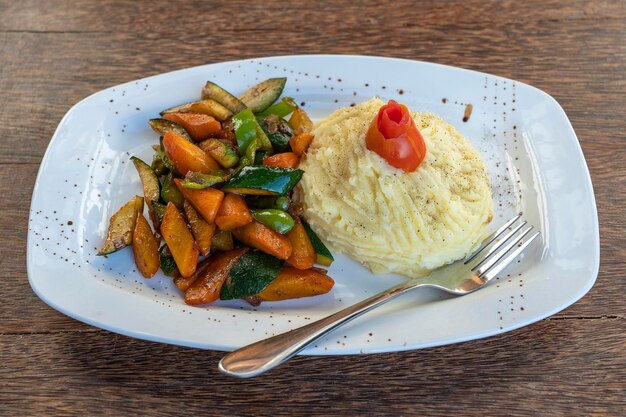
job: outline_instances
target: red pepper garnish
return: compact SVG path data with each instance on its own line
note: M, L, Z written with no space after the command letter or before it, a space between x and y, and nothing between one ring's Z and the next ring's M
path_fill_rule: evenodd
M387 161L390 165L408 172L415 171L425 157L426 151L425 143L411 116L407 107L391 100L387 104L381 107L377 115L372 122L366 136L366 145L369 150L375 152Z

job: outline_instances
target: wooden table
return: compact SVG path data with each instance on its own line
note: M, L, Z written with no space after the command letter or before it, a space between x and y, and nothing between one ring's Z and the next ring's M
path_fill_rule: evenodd
M626 189L625 131L626 79L626 4L623 0L590 2L568 1L357 2L227 2L19 1L0 1L0 124L3 128L0 143L0 223L0 270L4 283L0 296L0 415L274 415L541 415L623 415L626 409L625 264L624 218ZM372 54L436 62L488 72L531 84L553 95L567 112L579 137L594 183L600 220L602 261L596 285L582 300L561 313L526 328L483 340L412 352L353 357L298 357L269 375L242 382L222 376L215 367L222 353L183 348L131 339L81 324L49 308L35 296L28 284L25 264L27 220L31 193L39 164L56 125L71 105L97 90L133 79L195 65L249 57L305 53Z

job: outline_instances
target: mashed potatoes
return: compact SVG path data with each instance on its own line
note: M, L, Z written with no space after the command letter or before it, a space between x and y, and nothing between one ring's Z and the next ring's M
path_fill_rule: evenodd
M333 249L348 255L364 264L375 273L395 272L411 277L423 276L433 269L461 258L475 250L486 233L486 227L492 217L491 187L484 165L478 153L454 127L437 116L429 113L412 113L417 127L423 135L427 148L426 158L414 173L407 173L393 167L377 154L366 149L364 139L370 123L384 102L375 98L358 105L338 110L317 124L314 129L315 139L300 167L305 173L296 191L296 196L304 206L304 216L314 229Z

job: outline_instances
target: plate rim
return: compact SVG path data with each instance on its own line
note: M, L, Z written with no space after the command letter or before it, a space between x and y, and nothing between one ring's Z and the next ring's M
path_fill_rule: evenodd
M37 296L50 307L74 319L94 327L131 337L151 341L195 348L223 351L229 351L233 348L211 344L202 344L161 336L156 334L129 330L99 321L74 312L54 300L39 288L33 273L34 268L31 247L34 237L31 231L32 224L35 220L32 215L35 198L39 191L40 179L51 153L50 151L60 139L59 131L69 117L84 103L102 94L138 82L145 82L155 78L211 66L269 59L306 59L317 58L334 59L338 58L398 61L410 65L416 64L442 68L448 71L470 72L482 76L486 76L494 79L512 81L519 85L532 90L550 102L567 124L567 135L574 139L576 153L581 159L584 170L585 188L590 190L590 204L594 215L591 223L593 240L590 244L593 248L593 263L590 276L571 298L543 314L534 315L530 318L506 325L499 329L443 340L421 343L419 347L411 345L361 349L356 348L338 351L318 351L310 354L307 349L298 354L307 355L347 355L388 353L427 348L458 343L485 338L505 333L535 323L566 309L581 299L593 287L599 274L600 258L600 242L598 213L591 175L579 140L568 117L562 107L554 97L542 90L526 83L497 75L470 69L432 62L401 58L370 55L314 54L299 54L293 55L264 56L216 62L177 69L136 79L101 89L87 96L70 107L59 122L41 159L31 197L28 226L26 267L29 284Z

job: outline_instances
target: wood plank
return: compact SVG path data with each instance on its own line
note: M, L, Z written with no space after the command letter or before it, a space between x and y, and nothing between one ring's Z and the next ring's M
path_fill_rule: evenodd
M382 416L415 415L443 416L458 415L621 415L625 407L626 355L623 320L590 320L547 321L490 339L418 351L362 357L298 357L263 377L243 381L222 376L215 368L223 353L189 349L145 342L99 332L93 333L71 332L0 337L1 371L0 414L9 415L18 410L20 415L114 415L118 416L223 415L287 416L296 415L373 415Z

